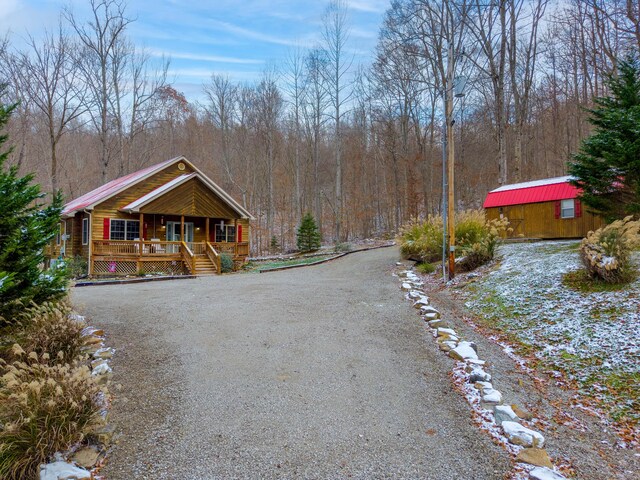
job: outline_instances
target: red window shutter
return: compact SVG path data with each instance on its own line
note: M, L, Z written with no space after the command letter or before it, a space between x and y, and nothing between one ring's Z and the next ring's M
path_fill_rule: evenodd
M108 218L104 218L103 221L103 239L108 240L110 239L110 219Z
M242 225L238 225L237 228L237 242L242 242Z
M560 201L556 201L555 204L555 218L558 219L560 218L561 214L561 203Z
M581 208L581 203L579 199L575 199L574 202L575 217L577 218L581 217L582 213Z

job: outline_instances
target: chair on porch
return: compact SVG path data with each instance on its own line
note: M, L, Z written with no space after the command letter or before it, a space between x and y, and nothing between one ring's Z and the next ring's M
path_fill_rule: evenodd
M134 238L133 241L139 243L135 243L134 246L136 254L138 254L140 250L140 246L139 241L140 243L140 238ZM143 244L142 250L143 254L148 254L149 252L149 248L148 246Z
M155 245L151 245L151 253L157 253L162 254L166 253L165 248L160 244L161 240L158 238L151 238L150 241L155 243L156 242L159 244Z

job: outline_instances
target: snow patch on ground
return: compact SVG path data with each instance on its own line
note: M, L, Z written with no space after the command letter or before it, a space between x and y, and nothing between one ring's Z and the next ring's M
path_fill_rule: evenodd
M619 375L626 377L640 376L640 279L618 291L583 293L569 288L562 283L563 274L580 268L578 243L574 241L519 243L502 245L497 253L503 258L498 268L468 286L466 294L466 305L472 312L488 319L498 328L516 337L519 341L532 346L536 356L542 360L552 369L564 371L597 398L608 401L618 400L615 410L633 415L633 399L613 399L605 385L606 378ZM510 347L503 345L506 354L514 355Z

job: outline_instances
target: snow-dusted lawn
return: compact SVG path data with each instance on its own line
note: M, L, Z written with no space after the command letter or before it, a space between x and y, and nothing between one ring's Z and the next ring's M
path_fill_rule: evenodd
M563 274L579 269L578 242L558 242L522 243L501 246L498 253L501 257L500 266L466 288L466 306L488 326L501 330L519 347L521 353L533 355L542 362L544 367L565 372L588 396L603 401L602 406L609 411L614 419L637 423L640 419L640 279L615 291L585 293L573 290L562 283Z

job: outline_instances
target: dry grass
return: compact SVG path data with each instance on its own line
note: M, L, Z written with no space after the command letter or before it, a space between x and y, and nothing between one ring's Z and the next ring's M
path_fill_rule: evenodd
M630 215L622 220L618 220L606 226L588 234L581 242L580 251L581 260L590 278L614 284L628 282L634 278L636 273L630 258L632 251L640 245L640 221L634 221Z
M69 362L79 356L82 345L81 333L86 324L73 315L70 305L65 302L48 302L38 306L33 306L17 316L15 325L11 330L11 334L6 336L11 340L10 345L5 345L4 351L0 352L0 356L7 361L16 360L11 353L11 345L17 342L26 352L35 352L40 359L45 353L52 359L57 359L61 354L63 361Z
M0 365L0 478L8 480L36 478L39 465L47 461L57 452L65 452L102 424L101 411L106 407L107 389L98 384L92 375L86 358L81 354L83 322L76 317L67 303L46 303L39 306L33 306L17 316L11 329L3 332Z
M492 259L500 237L500 233L506 230L509 223L507 219L487 221L483 210L466 210L455 213L455 234L457 247L464 259L459 264L461 270L466 271L472 270ZM411 258L426 263L434 262L442 257L443 221L441 217L430 215L426 220L422 221L413 220L402 228L399 239L401 252L405 258Z
M54 453L67 450L101 425L103 421L100 412L105 407L106 390L97 384L87 365L77 361L70 364L48 365L40 362L50 360L46 353L39 357L35 352L26 353L16 344L14 348L14 354L25 358L10 364L0 363L5 373L0 379L0 423L3 427L0 433L0 478L11 480L35 478L40 464L47 461Z

